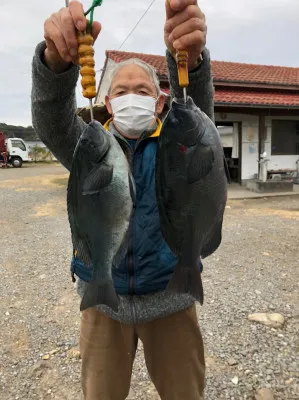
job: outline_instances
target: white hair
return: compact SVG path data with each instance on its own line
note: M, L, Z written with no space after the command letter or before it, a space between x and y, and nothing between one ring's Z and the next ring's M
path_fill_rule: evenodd
M142 68L148 75L152 80L156 89L158 97L161 93L160 88L159 79L156 72L154 68L145 62L137 58L131 58L117 64L114 68L111 75L109 88L108 89L108 95L110 94L112 83L116 75L124 66L133 64L138 66Z

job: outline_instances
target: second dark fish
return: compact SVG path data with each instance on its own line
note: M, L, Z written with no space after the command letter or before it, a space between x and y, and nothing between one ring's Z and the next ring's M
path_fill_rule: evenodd
M219 247L222 237L222 225L224 212L227 199L227 180L224 155L219 133L216 127L206 114L196 107L192 99L188 97L186 104L179 100L173 100L171 107L163 124L159 140L156 162L156 191L160 216L161 229L165 240L169 247L178 258L178 263L168 286L168 290L180 293L189 293L202 304L204 295L199 264L201 258L207 257Z

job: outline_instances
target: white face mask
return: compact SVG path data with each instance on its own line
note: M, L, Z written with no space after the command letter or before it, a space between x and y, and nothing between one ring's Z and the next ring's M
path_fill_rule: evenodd
M113 112L113 122L118 129L125 134L137 137L146 130L151 128L156 120L155 113L156 99L150 96L145 96L133 94L128 94L110 100L110 104Z

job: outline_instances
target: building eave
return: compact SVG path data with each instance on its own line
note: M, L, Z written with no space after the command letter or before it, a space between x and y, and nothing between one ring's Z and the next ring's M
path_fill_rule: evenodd
M252 108L267 109L271 108L272 109L295 110L299 110L299 105L287 105L267 104L262 104L244 103L240 103L220 102L215 102L214 105L216 107L227 107L246 108Z
M255 82L237 81L224 80L220 80L216 78L213 78L213 82L214 86L219 87L232 87L241 88L262 89L270 89L288 91L298 91L299 93L299 85L288 85L268 83Z

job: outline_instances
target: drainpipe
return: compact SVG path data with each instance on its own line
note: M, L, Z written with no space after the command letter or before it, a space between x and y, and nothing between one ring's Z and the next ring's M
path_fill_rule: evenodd
M262 155L265 151L265 142L266 132L265 115L261 114L259 116L259 121L258 138L258 142L259 166L259 174L260 176L261 160Z
M299 184L299 158L296 162L297 168L296 179L295 177L294 183Z
M264 153L260 155L259 166L260 166L259 171L259 180L263 182L266 182L267 180L267 171L268 163L269 159L267 158L267 154L265 151Z

